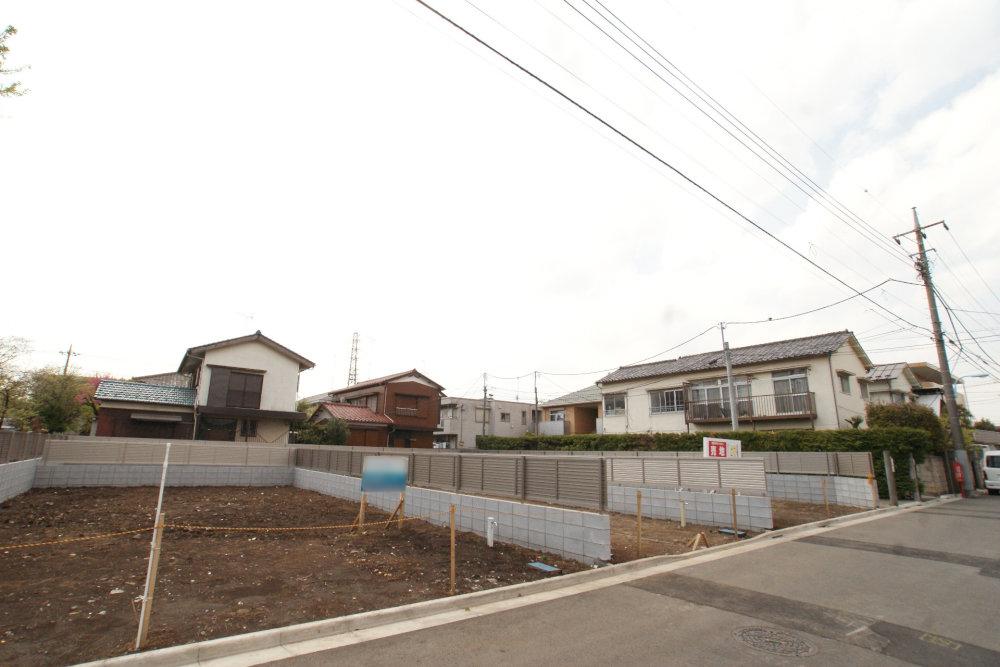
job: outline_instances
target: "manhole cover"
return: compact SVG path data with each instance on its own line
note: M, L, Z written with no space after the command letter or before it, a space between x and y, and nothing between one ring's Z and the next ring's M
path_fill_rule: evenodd
M816 653L816 647L804 640L790 633L766 627L747 627L736 630L733 634L736 638L754 649L783 656L796 657L806 657Z

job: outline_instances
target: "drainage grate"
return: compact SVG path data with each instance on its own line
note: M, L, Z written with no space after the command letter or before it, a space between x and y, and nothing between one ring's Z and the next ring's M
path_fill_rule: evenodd
M779 630L765 627L754 626L739 629L734 632L734 637L754 649L778 655L792 657L805 657L813 655L816 651L816 647L793 634Z

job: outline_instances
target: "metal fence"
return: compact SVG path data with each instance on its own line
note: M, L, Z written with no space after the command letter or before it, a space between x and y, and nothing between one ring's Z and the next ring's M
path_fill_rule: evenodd
M873 471L871 452L751 452L743 451L743 459L763 459L766 473L834 475L857 477L866 477ZM613 451L596 451L590 450L572 451L550 450L475 450L475 452L516 456L528 455L539 456L549 455L562 456L595 456L618 459L703 459L701 451L639 451L633 450Z
M0 464L13 462L41 457L47 438L53 437L49 434L43 433L0 431Z
M759 458L749 458L725 460L685 457L644 457L626 458L608 457L603 459L606 466L608 480L614 483L659 487L682 488L698 490L726 490L735 489L740 493L750 495L766 495L767 490L764 462Z
M383 455L406 456L409 460L409 483L418 486L476 494L515 498L531 501L598 509L605 507L606 483L603 462L597 458L471 454L440 450L408 450L393 448L315 446L298 448L294 464L299 467L360 477L365 456Z
M44 448L44 464L161 464L164 458L166 440L120 439L55 440L50 438ZM186 464L195 465L292 466L294 459L294 450L286 447L269 447L229 443L180 441L171 443L170 464L182 465Z

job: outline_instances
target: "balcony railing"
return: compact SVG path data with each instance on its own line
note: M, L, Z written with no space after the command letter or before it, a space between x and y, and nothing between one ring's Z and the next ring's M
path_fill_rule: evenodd
M736 398L738 419L752 422L757 421L792 419L811 419L816 417L815 398L814 392L792 394L760 395ZM699 401L688 400L685 407L687 421L693 423L726 422L730 420L731 414L728 397L722 400L714 399Z
M415 408L395 407L395 414L398 416L406 416L415 417L420 416L419 409Z

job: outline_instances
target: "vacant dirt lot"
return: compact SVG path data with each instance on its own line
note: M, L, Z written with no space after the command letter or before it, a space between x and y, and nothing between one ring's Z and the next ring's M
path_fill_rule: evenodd
M685 528L681 528L678 522L644 518L642 524L642 557L658 555L686 553L698 532L704 532L711 546L734 541L734 536L719 533L719 528L688 523ZM830 504L828 514L826 506L792 501L772 500L774 515L774 528L779 529L866 510ZM624 562L636 559L636 517L612 513L612 540L613 562ZM749 532L749 537L759 533Z
M155 648L416 602L447 595L449 561L448 530L412 520L398 529L373 528L359 534L341 530L257 533L230 531L193 532L170 530L165 533L149 645ZM0 665L62 665L129 652L134 641L138 615L132 601L142 593L151 533L55 546L0 551ZM0 509L0 546L73 537L152 525L157 489L142 488L37 489L7 502ZM290 487L260 488L168 488L164 505L167 522L216 526L301 526L351 523L357 512L357 504ZM529 581L546 576L526 567L527 561L539 559L572 572L586 566L502 544L491 550L479 536L460 533L457 540L459 593ZM386 515L369 508L368 520L378 520Z

